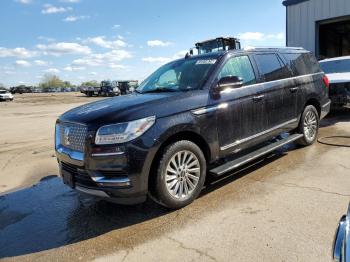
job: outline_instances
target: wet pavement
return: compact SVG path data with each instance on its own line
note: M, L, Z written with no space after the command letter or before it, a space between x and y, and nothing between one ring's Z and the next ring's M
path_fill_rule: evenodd
M316 144L302 149L293 144L218 180L210 178L200 197L191 205L183 209L171 212L149 201L135 206L121 206L78 193L65 186L57 176L47 176L36 185L0 196L0 258L12 260L36 261L76 261L97 259L115 261L140 261L152 261L156 259L167 261L180 260L223 261L330 261L330 250L337 221L346 210L350 197L350 174L349 149ZM349 114L343 114L325 119L322 124L320 137L336 135L350 135ZM336 142L342 144L349 143L347 138L340 138Z
M166 213L167 212L163 209L150 202L145 204L132 207L120 206L104 201L100 201L92 197L80 194L72 190L63 184L60 178L56 177L48 177L32 187L22 190L0 197L0 253L1 257L10 257L24 255L59 247L99 236L105 233L122 228L148 220Z

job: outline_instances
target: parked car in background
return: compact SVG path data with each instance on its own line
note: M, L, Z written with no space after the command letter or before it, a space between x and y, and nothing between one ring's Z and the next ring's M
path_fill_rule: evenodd
M118 86L118 82L117 81L113 81L105 80L106 81L101 81L100 86L83 86L80 88L80 92L90 97L95 95L96 96L118 96L122 93L121 92Z
M338 224L338 226L335 234L335 238L333 244L333 259L338 262L350 262L350 204L349 206L346 215L343 215Z
M32 87L23 85L19 85L21 86L11 87L10 90L10 92L13 94L19 93L18 94L28 93L32 93Z
M9 91L5 90L0 90L0 101L11 101L15 98L14 97Z
M319 62L322 69L326 74L329 80L330 84L329 92L329 96L332 102L332 108L350 107L350 56L346 56L342 57L334 58L330 59L326 59Z
M328 80L320 68L316 58L309 52L301 48L274 48L256 49L252 48L248 50L231 50L186 57L169 63L161 67L148 77L132 94L103 100L78 107L67 112L60 116L56 123L55 147L61 175L65 184L80 191L123 204L132 204L145 201L148 195L158 203L169 208L181 208L192 202L200 193L207 175L221 176L247 163L294 141L305 146L313 144L317 138L319 122L330 110L330 102L328 95ZM279 136L288 131L289 135ZM228 156L232 159L223 162Z

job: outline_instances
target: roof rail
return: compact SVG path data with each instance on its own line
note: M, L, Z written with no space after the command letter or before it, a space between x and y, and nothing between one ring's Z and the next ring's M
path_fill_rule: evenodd
M305 48L301 47L284 47L286 46L281 47L275 46L276 47L270 46L271 47L261 46L260 47L254 46L247 46L243 48L244 50L249 51L247 50L262 49L289 49L298 50L302 50Z

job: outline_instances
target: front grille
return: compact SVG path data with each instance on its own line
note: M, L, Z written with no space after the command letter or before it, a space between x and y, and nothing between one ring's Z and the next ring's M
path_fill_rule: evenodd
M83 125L80 124L63 122L59 124L60 136L60 144L67 148L68 148L75 151L84 152L85 145L85 141L87 134L87 127Z

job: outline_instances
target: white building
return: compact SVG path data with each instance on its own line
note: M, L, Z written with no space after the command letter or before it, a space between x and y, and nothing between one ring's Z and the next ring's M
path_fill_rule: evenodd
M350 55L350 0L286 0L282 2L286 7L286 31L287 46L300 46L315 53L318 58L326 58Z

